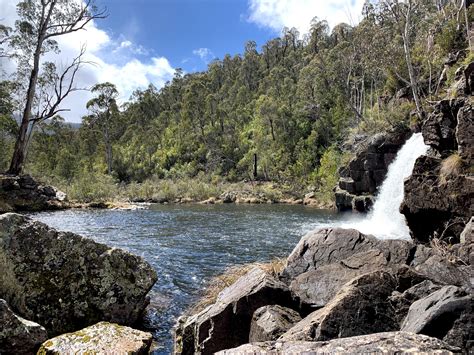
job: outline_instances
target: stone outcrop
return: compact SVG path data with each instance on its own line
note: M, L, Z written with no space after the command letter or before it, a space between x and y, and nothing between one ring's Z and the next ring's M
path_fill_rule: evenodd
M275 305L268 305L260 308L256 310L253 316L250 330L249 339L250 342L259 342L276 340L284 333L290 329L293 325L301 320L299 313L291 309Z
M382 271L377 271L357 278L346 284L326 306L312 313L280 337L279 341L319 341L328 340L340 337L349 337L383 331L393 331L399 328L389 303L388 298L396 288L397 282L396 278L390 274Z
M46 330L40 325L22 318L14 313L4 299L0 299L0 354L13 354L24 355L35 353L41 343L45 341L48 336Z
M262 306L276 304L291 308L297 307L298 303L294 301L286 285L260 268L254 268L247 274L238 279L233 285L225 289L219 294L216 302L199 313L181 321L175 336L176 341L175 352L182 354L193 354L197 352L204 354L211 354L223 349L235 347L248 342L249 338L251 320L255 311Z
M62 192L53 187L41 185L28 175L17 176L11 175L0 175L0 213L19 211L30 211L51 210L65 208L66 195Z
M410 335L414 339L432 339L437 344L443 344L452 351L465 350L470 346L466 339L473 338L469 332L472 316L466 305L472 301L472 296L464 293L470 286L471 267L465 260L470 246L466 243L457 248L446 250L402 240L380 240L352 229L328 228L304 235L288 258L286 266L279 276L279 281L272 277L271 285L278 284L291 306L279 305L292 309L288 310L274 305L283 300L249 290L258 289L261 281L267 277L263 272L254 271L223 291L215 304L197 315L193 315L183 322L177 332L177 353L209 353L236 346L229 346L230 342L251 343L231 351L274 351L281 353L319 350L320 344L346 344L340 346L358 346L356 339L367 339L367 350L380 340L386 346L391 343L387 338L379 339L377 334L371 333L390 332L393 342L406 341L408 334L399 330L409 330L437 337L439 340ZM439 325L439 321L443 322L442 333L430 332L417 330L418 323ZM443 296L449 293L442 290L457 290L452 300ZM447 321L442 320L448 313L454 316ZM404 347L401 342L396 347L397 352ZM239 340L232 340L235 333L239 333ZM298 314L303 318L293 324ZM413 350L418 348L413 342ZM321 349L330 351L332 347ZM295 314L291 320L289 314Z
M247 344L234 349L229 349L216 354L221 355L260 354L276 355L285 354L333 354L337 353L386 354L395 353L412 354L427 353L434 354L439 353L445 354L460 353L460 348L452 346L438 339L422 335L398 331L396 332L382 332L368 335L317 342L270 342Z
M356 210L362 212L366 211L373 205L373 196L386 177L389 164L394 160L398 151L412 133L409 129L401 128L385 134L378 134L372 137L363 143L359 144L355 157L349 162L348 166L340 170L340 179L335 194L336 202L336 206L340 211L347 210Z
M458 69L456 73L457 82L453 86L452 94L456 98L441 100L435 104L432 111L422 123L422 132L425 143L432 148L427 155L419 158L416 162L411 176L405 181L404 190L404 199L399 209L405 216L413 238L417 242L426 243L435 238L441 239L451 244L458 243L460 234L466 224L474 213L474 178L471 173L474 160L474 105L472 97L472 86L474 78L474 62Z
M120 354L141 355L148 354L152 341L152 334L134 329L128 327L106 322L101 322L75 332L64 334L46 341L41 346L38 352L39 355L80 354Z
M464 290L455 286L444 286L444 287L414 302L410 307L408 313L401 326L401 330L414 333L418 333L439 338L451 343L456 343L466 349L469 340L473 339L474 332L472 328L472 297ZM457 321L462 317L465 318L462 322Z
M2 273L0 280L0 294L19 315L43 325L51 335L77 330L103 320L129 325L138 320L148 301L146 295L156 281L156 274L150 265L141 258L119 249L111 248L87 238L68 232L59 232L44 224L18 214L8 213L0 216L0 269Z

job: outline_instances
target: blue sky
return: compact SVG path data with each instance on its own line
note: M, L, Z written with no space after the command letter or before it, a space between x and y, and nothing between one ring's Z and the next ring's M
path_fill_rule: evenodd
M249 14L248 2L245 0L108 0L100 2L108 8L109 17L97 23L99 27L117 36L146 48L143 57L152 55L166 57L174 68L181 67L187 72L206 69L206 63L215 57L222 58L227 53L233 54L242 53L246 40L254 40L260 45L272 38L278 33L274 29L260 26L248 20Z
M108 18L89 23L85 30L58 37L61 54L48 53L41 60L55 62L58 67L64 66L77 56L82 44L88 47L84 59L94 64L83 67L76 78L76 87L86 89L97 83L109 81L115 84L121 95L121 102L128 100L134 90L145 88L150 84L160 88L173 78L176 68L182 68L187 73L204 70L213 58L223 58L226 53L234 55L242 52L246 41L255 40L260 48L269 39L279 36L283 27L295 27L303 34L308 32L311 19L316 16L327 21L331 27L341 22L357 24L365 0L96 0L97 5L108 7ZM62 107L71 110L62 114L69 121L80 122L83 115L87 114L86 103L92 97L89 91L85 90L76 92L66 99ZM16 9L17 0L0 0L0 23L13 27L17 18ZM8 75L16 70L13 60L0 59L0 75Z

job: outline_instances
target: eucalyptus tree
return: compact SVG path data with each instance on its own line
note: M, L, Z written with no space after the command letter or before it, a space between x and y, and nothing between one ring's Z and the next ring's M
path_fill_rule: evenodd
M71 64L60 70L53 63L44 63L41 72L41 58L48 52L60 53L56 39L61 36L82 30L93 20L105 17L105 10L99 10L92 0L21 0L17 6L18 19L12 33L7 42L11 52L11 56L17 63L17 76L24 89L22 94L24 106L13 155L8 172L12 174L20 174L24 165L30 132L35 124L53 117L61 111L60 105L69 94L76 90L74 83L78 71L84 63L83 58L85 48L81 49L77 57L72 60ZM43 89L37 90L39 85Z
M90 91L97 96L87 102L87 109L92 113L83 120L85 125L98 130L102 134L104 141L106 157L107 169L109 176L112 172L113 157L112 144L114 136L114 132L117 127L117 118L119 114L117 99L119 94L114 84L108 82L95 84Z

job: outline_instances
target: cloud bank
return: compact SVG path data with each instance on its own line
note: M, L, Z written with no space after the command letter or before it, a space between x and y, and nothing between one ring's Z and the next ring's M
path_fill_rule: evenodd
M321 20L326 20L331 27L343 22L355 25L358 21L364 4L364 0L249 0L249 15L248 20L262 27L268 28L279 34L283 27L291 28L295 27L303 34L308 32L310 27L310 23L313 18L317 17Z
M65 35L57 38L61 50L60 54L48 53L41 61L54 61L58 67L65 66L78 54L82 45L86 45L86 53L83 59L94 64L84 66L77 75L76 86L82 88L89 88L97 83L109 81L116 85L121 95L121 101L127 100L134 90L147 87L151 83L160 88L174 76L174 69L166 58L157 56L149 56L150 51L140 45L135 43L121 35L114 39L105 31L99 28L97 22L92 22L87 25L86 30ZM80 91L71 94L61 106L71 110L61 114L69 121L80 122L82 116L88 112L85 107L87 102L92 96L89 91ZM17 18L16 11L16 1L8 0L0 0L0 23L13 27L14 23ZM3 68L8 72L14 70L11 62L0 62Z

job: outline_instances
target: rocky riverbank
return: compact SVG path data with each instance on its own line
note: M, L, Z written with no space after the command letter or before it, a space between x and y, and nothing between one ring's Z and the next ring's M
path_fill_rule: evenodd
M215 303L200 312L180 319L176 329L175 354L224 354L265 353L269 354L335 352L415 352L471 353L473 346L472 278L473 244L473 210L474 190L472 166L474 153L473 114L474 62L457 71L456 98L435 103L433 110L422 123L421 130L425 143L431 148L426 156L419 157L411 176L405 180L403 202L399 210L406 216L412 240L380 240L353 229L326 228L304 236L290 255L283 271L273 276L258 268L253 269L219 294ZM371 205L372 195L383 180L389 162L409 134L408 132L391 139L376 136L358 152L347 168L342 170L342 177L336 190L336 202L339 210L350 209L365 211Z
M76 234L58 231L24 216L12 213L0 215L0 267L2 274L0 281L0 318L2 325L0 332L0 353L32 354L43 344L40 352L45 354L95 351L114 349L119 352L145 353L151 342L151 334L136 331L123 326L133 326L140 320L149 300L147 294L158 278L155 271L144 259L119 249L112 248ZM59 338L46 340L60 334ZM114 344L112 349L106 344ZM73 334L61 335L69 332Z

